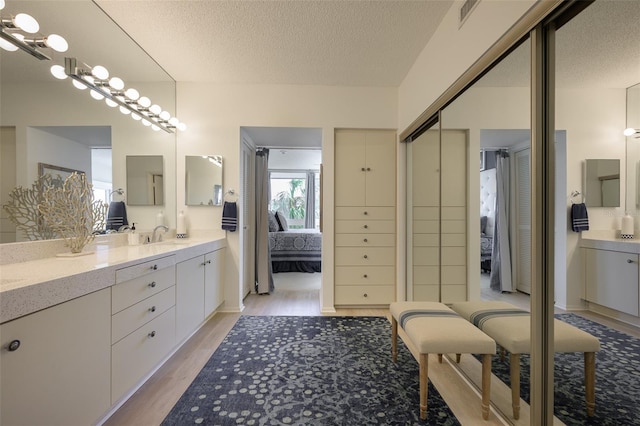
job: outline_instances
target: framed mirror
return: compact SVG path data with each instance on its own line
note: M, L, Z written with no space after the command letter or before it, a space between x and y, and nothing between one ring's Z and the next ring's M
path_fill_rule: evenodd
M587 159L585 163L585 202L586 206L597 207L620 207L620 159Z
M163 156L126 156L127 204L137 206L164 205L164 177Z
M186 189L185 204L189 206L221 206L223 199L222 185L223 167L223 160L221 155L205 155L201 156L185 156L185 181Z

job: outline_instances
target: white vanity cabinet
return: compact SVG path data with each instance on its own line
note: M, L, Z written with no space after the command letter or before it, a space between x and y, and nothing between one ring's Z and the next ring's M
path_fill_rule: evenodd
M169 353L174 347L176 342L175 325L175 285L176 279L175 256L172 255L120 269L116 271L116 283L112 288L111 345L112 384L111 391L111 402L115 403L155 368Z
M585 297L587 301L639 317L639 269L638 264L639 260L639 254L607 250L583 248L585 271Z
M0 354L0 425L34 425L39 424L91 425L111 407L110 394L110 364L111 290L107 288L5 323L0 326L1 349Z
M224 301L223 294L224 289L222 280L225 249L220 249L178 263L176 273L177 280L176 295L176 330L177 342L181 342L187 338L205 321Z

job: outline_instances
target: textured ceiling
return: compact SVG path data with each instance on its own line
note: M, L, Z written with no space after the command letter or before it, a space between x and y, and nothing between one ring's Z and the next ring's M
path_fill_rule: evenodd
M300 0L278 1L136 1L96 0L97 4L108 14L177 81L254 84L338 85L361 86L398 86L452 4L452 0L432 1L304 1Z

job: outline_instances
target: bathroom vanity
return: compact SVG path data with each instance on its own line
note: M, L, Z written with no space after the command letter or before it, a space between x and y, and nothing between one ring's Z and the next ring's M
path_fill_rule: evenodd
M1 424L95 424L130 397L224 302L223 268L226 240L221 233L207 238L191 238L138 246L93 244L94 253L76 258L48 257L0 266L0 399Z

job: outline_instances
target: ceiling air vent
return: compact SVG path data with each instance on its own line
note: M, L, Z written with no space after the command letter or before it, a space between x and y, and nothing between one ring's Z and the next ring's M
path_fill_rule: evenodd
M465 0L463 4L461 5L459 13L459 28L462 27L462 26L468 17L477 5L478 4L480 0Z

